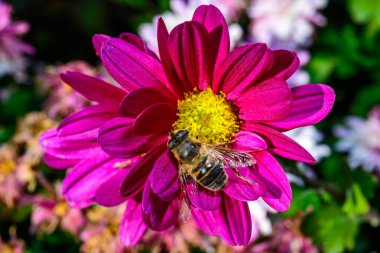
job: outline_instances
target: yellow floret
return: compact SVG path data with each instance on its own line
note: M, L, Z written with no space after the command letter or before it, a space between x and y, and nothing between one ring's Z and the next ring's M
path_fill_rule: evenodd
M233 135L239 131L239 123L233 108L226 98L225 94L214 94L212 90L208 87L205 91L200 92L196 90L188 94L185 94L185 99L181 101L178 101L178 120L173 125L174 130L188 130L192 136L197 137L199 141L206 143L213 144L230 141Z

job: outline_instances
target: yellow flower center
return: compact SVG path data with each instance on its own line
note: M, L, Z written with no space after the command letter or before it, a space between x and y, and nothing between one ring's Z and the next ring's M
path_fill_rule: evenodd
M63 218L67 213L69 209L69 206L67 202L63 201L62 201L58 203L57 203L55 207L54 208L54 213L59 217Z
M239 122L236 116L236 111L226 99L223 93L216 95L209 87L205 90L200 92L196 90L188 94L185 94L185 99L181 101L178 101L178 114L177 112L178 120L173 125L173 130L185 130L189 131L190 135L198 138L199 141L204 143L213 144L230 141L234 134L239 131Z

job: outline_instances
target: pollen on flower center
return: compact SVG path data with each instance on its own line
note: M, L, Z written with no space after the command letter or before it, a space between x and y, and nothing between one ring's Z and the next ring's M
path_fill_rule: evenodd
M185 94L185 99L181 101L178 101L178 114L177 112L178 120L173 125L174 130L187 130L192 136L197 137L199 141L206 143L213 144L229 141L239 129L239 123L234 110L230 103L225 99L225 95L223 93L216 95L209 87L205 90L200 92L196 90L188 94Z

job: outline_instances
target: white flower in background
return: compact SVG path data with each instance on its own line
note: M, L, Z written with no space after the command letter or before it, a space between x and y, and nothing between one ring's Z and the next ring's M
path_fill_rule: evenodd
M248 202L248 205L250 210L252 222L253 223L252 230L253 228L252 234L251 241L253 241L257 239L260 235L267 236L271 234L272 232L272 224L270 219L268 215L271 213L276 213L276 211L270 207L260 198L255 201L252 201Z
M292 131L285 132L285 134L299 143L303 147L315 158L318 163L323 157L328 157L331 153L331 149L327 145L319 143L325 138L322 133L315 128L315 126L308 126L290 130ZM316 178L316 175L311 167L303 163L297 163L298 171L303 174L307 178L312 180ZM305 184L303 179L297 175L291 172L287 172L286 174L289 180L297 185L302 186Z
M327 4L327 0L251 0L251 5L248 11L248 14L251 19L250 33L254 39L261 42L265 42L270 45L278 42L285 43L294 43L297 45L306 45L309 43L314 32L314 25L322 26L326 23L326 19L319 12L319 10L325 8Z
M324 137L322 133L317 130L314 126L308 126L304 127L298 128L284 133L288 136L294 140L307 150L308 150L313 157L318 161L319 161L324 157L325 157L329 156L331 152L330 148L326 145L324 144L320 144Z
M336 150L343 152L348 152L348 160L349 166L353 169L361 166L368 171L375 171L380 172L380 107L375 107L370 113L368 119L364 119L356 116L348 116L345 120L345 125L339 125L334 128L334 133L339 139L336 145Z
M30 45L21 41L18 37L28 32L29 30L29 23L22 21L13 22L11 18L12 6L4 2L0 2L0 77L7 74L12 74L16 80L22 81L25 76L24 71L26 64L24 57L23 58L24 54L29 54L29 55L34 53L34 48Z
M144 39L150 48L156 52L158 52L157 39L157 26L158 18L162 17L166 25L169 32L177 25L181 23L192 19L193 14L197 7L204 4L212 4L218 7L221 11L230 25L229 28L230 32L231 48L233 48L238 43L242 36L243 32L242 28L236 23L232 24L232 23L237 17L239 13L245 6L244 0L187 0L189 1L181 0L171 0L170 2L171 10L159 15L155 16L152 23L142 24L139 28L139 32L140 36Z

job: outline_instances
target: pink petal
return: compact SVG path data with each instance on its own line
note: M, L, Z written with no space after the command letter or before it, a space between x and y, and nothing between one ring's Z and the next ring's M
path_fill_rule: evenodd
M168 48L171 59L180 80L185 87L187 92L191 91L196 87L204 90L210 82L212 68L209 49L210 45L209 36L205 28L197 22L185 22L175 27L168 37Z
M232 170L228 168L227 170L228 176L228 182L227 187L223 190L227 195L235 199L242 201L253 201L257 199L266 192L266 187L264 183L248 168L239 168L239 173L244 177L256 183L257 184L252 184L236 176L236 175Z
M331 110L333 106L335 99L335 95L334 90L330 87L325 85L317 84L310 84L297 87L292 89L293 99L292 109L287 117L279 121L274 122L270 122L264 123L281 131L285 131L304 126L315 124L319 122L326 117Z
M239 109L239 118L247 120L258 121L271 121L283 119L288 115L292 107L292 95L289 87L287 83L281 79L277 79L273 78L250 88L246 91L240 94L240 96L235 99L234 103Z
M146 135L155 133L159 134L162 133L166 133L170 132L173 124L177 118L177 111L176 107L175 107L170 104L164 103L156 104L149 107L142 112L136 119L133 126L134 132L139 135Z
M211 235L218 235L218 227L216 226L217 222L215 219L213 212L209 211L205 211L197 208L192 207L194 208L191 208L192 217L196 222L199 229L205 233Z
M92 40L93 46L96 52L100 57L101 54L101 48L104 42L108 41L111 37L107 35L101 34L95 34L92 38Z
M220 207L221 199L221 193L219 192L212 191L208 190L201 186L197 186L199 187L195 190L190 187L186 187L187 196L193 205L198 208L202 210L210 211L218 209Z
M154 165L152 171L150 175L150 181L151 187L154 193L164 201L171 201L178 197L179 192L178 171L177 164L179 163L173 157L168 149L159 156Z
M269 78L274 78L272 77L279 78L285 80L286 80L292 76L298 68L299 66L299 59L296 54L296 53L291 51L285 50L274 50L273 52L274 62L273 60L273 65L266 75L261 78L263 81Z
M158 196L154 194L149 183L146 183L145 186L142 199L142 207L144 219L145 223L153 230L158 231L162 231L166 230L175 224L178 218L179 213L178 206L178 201L168 202L161 200Z
M101 184L99 186L97 190L96 189L95 201L100 205L108 207L112 207L120 204L124 202L127 198L121 196L120 190L121 188L122 183L130 171L131 167L129 166L126 168L120 169L119 168L117 173L116 173Z
M73 166L78 163L81 159L73 159L75 160L69 159L64 159L58 158L47 153L45 153L43 159L46 164L53 168L60 169L66 169Z
M94 105L92 106L86 107L79 111L70 115L63 120L59 125L58 130L59 136L66 136L79 134L95 129L99 128L103 123L112 118L117 117L117 112L114 108L106 106L100 105ZM97 132L95 132L95 140L96 138Z
M292 194L290 184L283 169L276 159L267 152L265 151L255 153L255 158L257 159L257 163L253 171L266 185L267 189L266 193L262 196L263 200L270 206L276 210L282 212L287 211L289 207L292 200Z
M167 103L176 102L177 99L170 97L169 94L166 94L162 91L152 88L141 88L135 90L131 92L126 96L125 96L120 105L119 112L120 116L136 118L138 115L150 106L154 104L161 103ZM177 105L173 103L174 107Z
M314 164L317 163L310 153L297 143L293 140L287 136L275 130L265 126L251 122L247 122L242 125L242 129L256 133L260 135L266 142L268 146L268 150L273 153L284 157L290 159L307 163Z
M257 84L257 80L269 69L272 64L273 60L272 52L268 49L265 44L258 43L256 44L249 44L238 48L231 52L225 60L218 67L215 72L213 82L211 86L215 93L221 90L226 93L228 99L235 99L243 91L249 87Z
M79 135L77 139L70 139L58 136L57 128L52 128L42 134L39 141L45 152L45 153L55 157L59 159L75 160L79 160L83 159L87 157L95 150L99 149L99 146L96 140L82 140Z
M253 133L249 132L244 132L244 131L236 134L233 138L233 142L230 143L229 146L231 149L243 152L248 152L248 153L260 150L263 150L267 148L267 145L263 139L259 136Z
M130 173L126 176L121 185L120 192L123 197L131 197L138 193L143 187L147 180L150 173L155 163L157 158L163 153L167 146L163 144L151 150L147 153L138 161L136 163L131 169Z
M143 87L165 87L165 80L164 72L160 63L160 62L148 54L140 50L133 45L121 39L113 38L103 44L101 57L104 65L111 76L128 91Z
M135 46L142 51L145 52L156 59L159 60L156 54L146 46L145 42L139 37L136 35L132 33L123 33L118 37L121 39Z
M110 155L114 157L123 158L128 159L147 152L147 151L161 143L167 140L167 137L162 136L152 135L140 136L135 134L132 124L133 124L133 119L118 117L120 118L115 118L107 122L100 127L98 141L104 151Z
M127 203L126 207L119 229L119 236L121 244L126 247L130 247L135 245L141 240L145 233L148 228L143 219L142 210L141 204L137 202L133 199L130 199Z
M66 176L62 184L62 191L65 197L71 206L79 208L85 207L94 203L95 196L98 186L100 185L118 172L118 169L113 166L122 160L111 158L99 149L97 152L92 153L91 158L85 159L76 165Z
M223 195L221 205L219 210L213 212L216 220L217 221L215 225L219 228L219 235L229 244L233 246L239 246L248 244L251 237L252 227L251 215L247 203L236 200L226 195Z
M123 90L102 80L98 78L93 77L77 72L68 71L60 75L63 81L69 85L84 96L91 101L95 101L103 105L114 107L118 107L121 101L126 94L127 93Z
M213 47L211 47L212 53L211 53L213 61L217 67L221 63L223 59L227 57L230 49L230 40L228 28L226 21L223 15L219 10L219 9L212 5L203 5L198 7L194 13L192 20L201 23L207 30L210 34L210 38L213 43Z
M166 75L169 81L176 93L179 98L182 98L183 94L183 93L187 91L186 87L183 87L183 86L175 70L175 68L169 54L168 42L169 34L165 24L161 17L158 19L157 32L158 47L161 61Z

